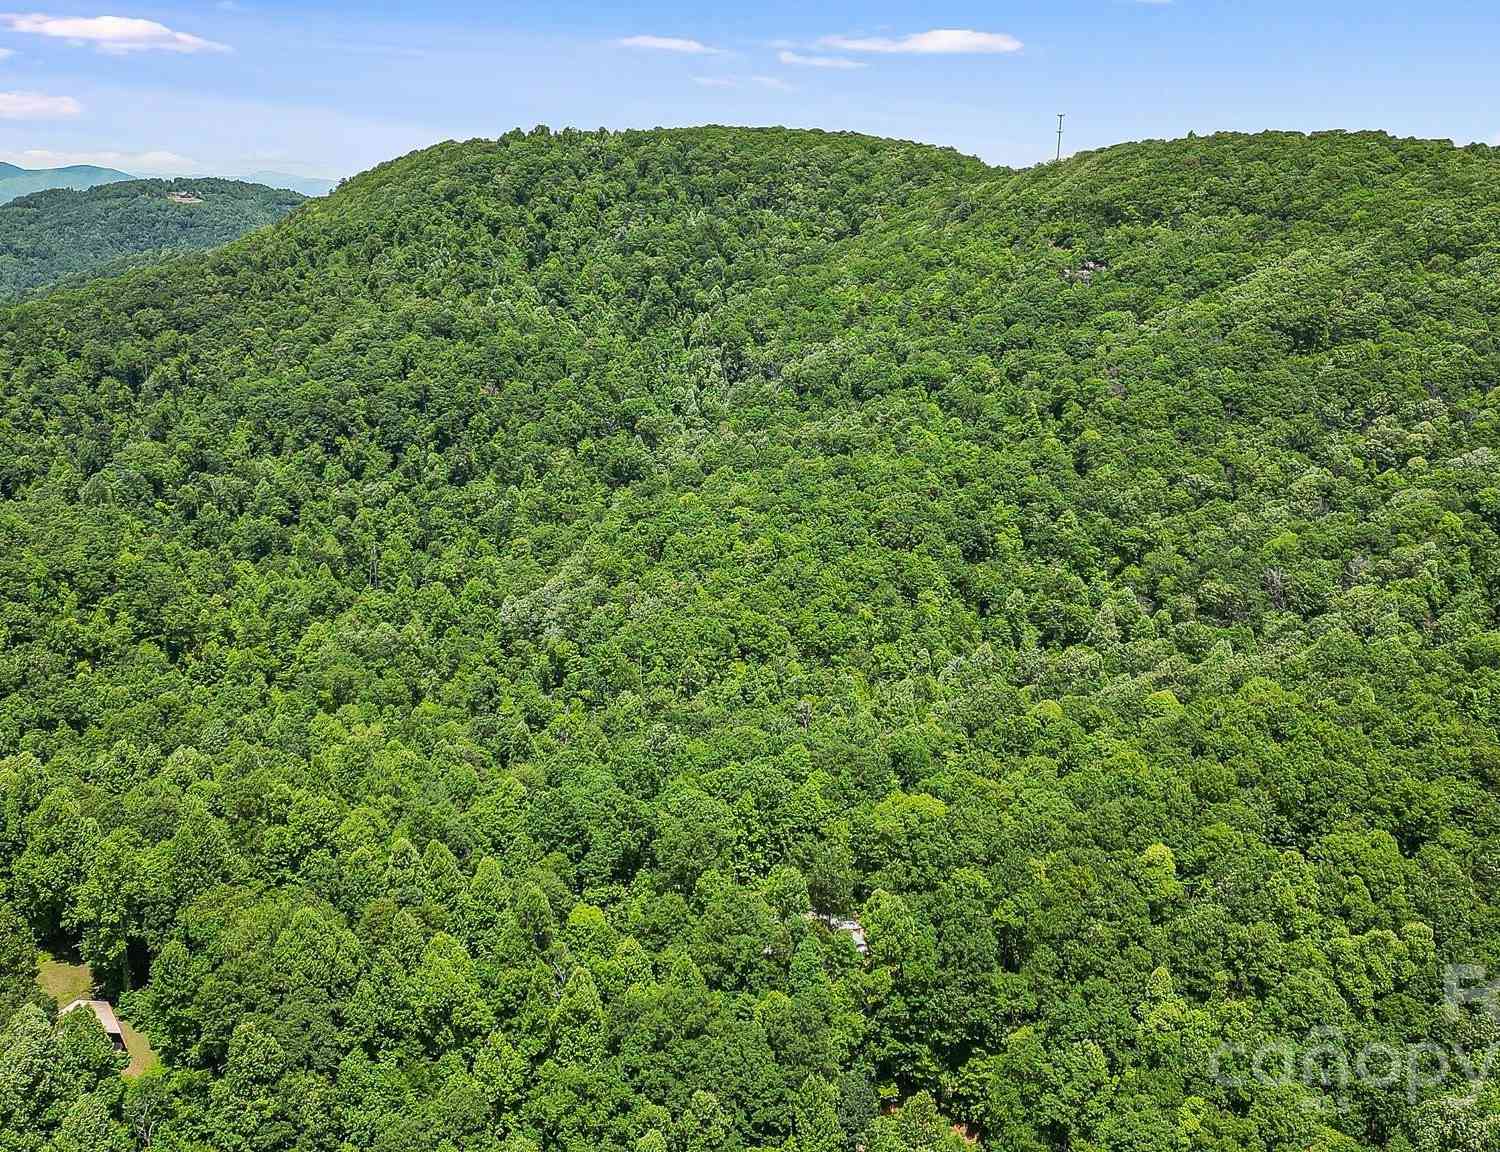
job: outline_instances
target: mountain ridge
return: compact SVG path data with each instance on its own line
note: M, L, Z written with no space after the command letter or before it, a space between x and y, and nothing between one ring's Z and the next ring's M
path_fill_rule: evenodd
M116 181L135 179L131 175L118 170L91 165L72 165L49 169L27 169L5 163L0 169L0 204L21 196L54 188L82 190Z
M262 184L270 187L291 190L306 196L317 196L324 195L336 188L338 181L325 178L304 176L267 170L257 170L242 177L246 182Z

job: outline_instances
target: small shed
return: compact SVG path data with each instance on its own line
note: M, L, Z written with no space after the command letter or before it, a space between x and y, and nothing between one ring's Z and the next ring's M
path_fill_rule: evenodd
M60 1010L59 1019L76 1010L85 1009L92 1011L116 1050L126 1051L126 1044L123 1030L110 1002L103 1000L80 998L71 1002Z

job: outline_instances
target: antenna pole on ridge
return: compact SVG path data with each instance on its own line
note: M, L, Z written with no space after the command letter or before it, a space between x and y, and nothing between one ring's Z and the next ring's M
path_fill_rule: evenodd
M1057 114L1058 123L1057 130L1057 147L1055 159L1060 161L1063 130L1063 122L1065 114L1061 112Z

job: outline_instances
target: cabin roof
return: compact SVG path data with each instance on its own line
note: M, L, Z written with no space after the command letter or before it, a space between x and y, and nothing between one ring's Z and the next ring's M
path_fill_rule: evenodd
M75 1010L85 1007L92 1011L107 1034L113 1037L123 1036L123 1031L111 1004L105 1000L78 998L71 1002L60 1010L59 1018Z

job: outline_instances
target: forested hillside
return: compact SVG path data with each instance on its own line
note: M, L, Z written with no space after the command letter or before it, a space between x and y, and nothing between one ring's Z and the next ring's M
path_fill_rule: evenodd
M0 207L0 300L69 280L122 271L159 260L166 254L215 247L282 218L304 200L298 193L239 182L218 179L130 180L81 191L58 189L25 196Z
M1027 171L997 170L943 150L849 135L710 128L634 133L535 132L433 148L378 167L243 241L0 313L0 941L0 1148L752 1151L1070 1150L1492 1152L1500 1138L1500 1003L1481 994L1500 968L1500 153L1368 134L1225 136L1122 146ZM131 1080L87 1012L54 1026L31 990L32 942L83 959L164 1061Z

